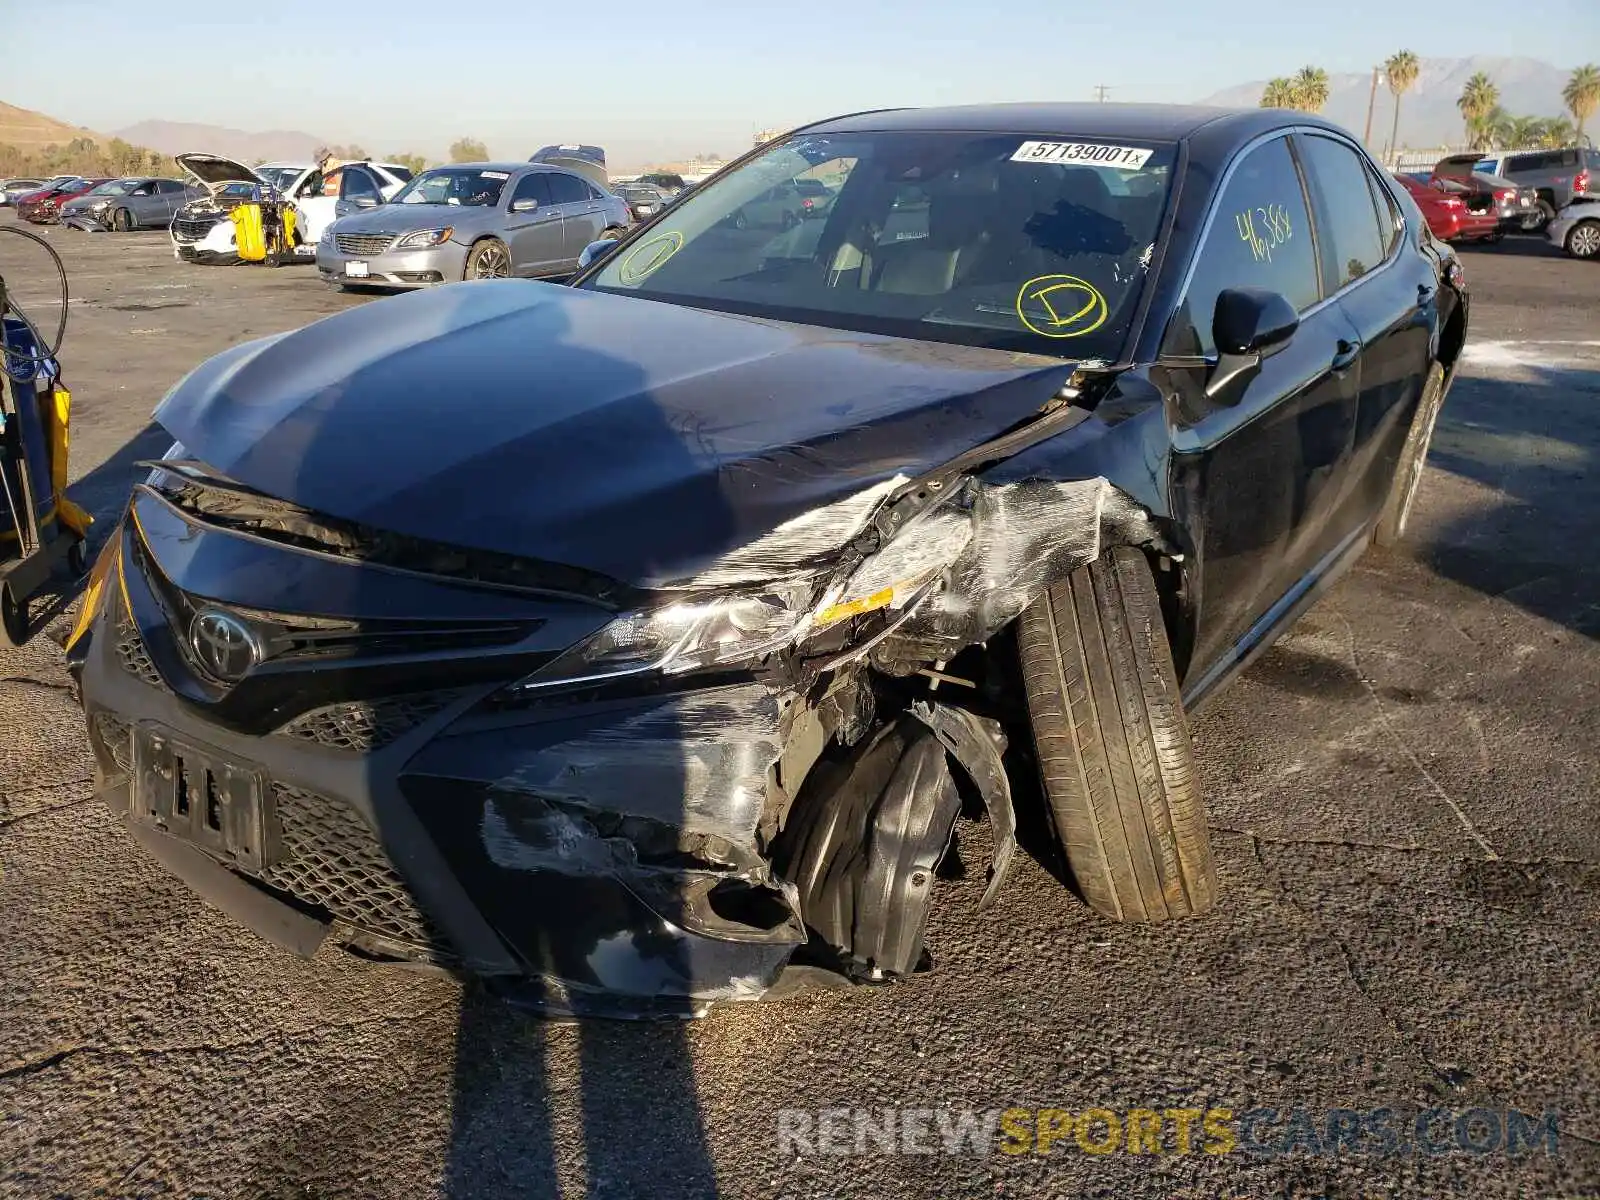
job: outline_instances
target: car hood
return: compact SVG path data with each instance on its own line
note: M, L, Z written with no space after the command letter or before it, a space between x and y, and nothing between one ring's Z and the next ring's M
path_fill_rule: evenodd
M730 315L535 282L508 280L452 285L361 306L284 335L236 346L202 365L170 393L154 415L192 458L267 495L395 533L582 567L646 589L685 584L780 527L893 480L935 467L1038 413L1063 386L1074 364L1055 359L861 334Z
M338 219L338 231L344 233L371 233L375 232L402 233L448 226L477 228L496 219L499 215L498 207L432 204L384 204L368 209L358 209Z
M182 169L212 190L229 183L243 182L260 183L260 177L248 166L226 157L203 153L184 153L176 156L175 160Z
M114 199L108 196L83 194L74 197L62 205L62 213L66 214L86 211L99 202Z
M1434 174L1440 176L1465 179L1472 175L1475 164L1483 159L1483 154L1463 154L1444 157L1437 162L1432 170Z

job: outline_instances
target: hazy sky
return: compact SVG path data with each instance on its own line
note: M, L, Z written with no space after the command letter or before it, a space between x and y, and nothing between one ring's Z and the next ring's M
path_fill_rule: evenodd
M1402 46L1425 56L1524 55L1565 67L1600 59L1600 0L1542 0L1519 16L1501 0L1399 3L1394 0L1114 0L1110 3L979 3L972 0L814 0L777 6L727 0L657 0L652 4L515 0L360 0L129 4L114 0L0 0L0 99L91 128L108 131L148 118L251 129L296 128L336 141L358 141L372 153L440 153L458 135L481 137L493 154L521 158L546 142L580 140L604 144L613 162L744 149L752 131L859 109L911 104L1092 98L1094 84L1107 84L1116 100L1191 101L1232 84L1292 71L1311 61L1332 72L1363 71Z

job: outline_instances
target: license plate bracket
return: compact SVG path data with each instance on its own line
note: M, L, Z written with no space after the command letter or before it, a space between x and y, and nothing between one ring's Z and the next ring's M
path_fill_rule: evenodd
M349 277L362 278L368 277L370 273L368 264L363 261L347 261L344 265L345 274Z
M132 735L133 765L130 804L133 819L196 845L215 856L256 874L279 859L282 849L270 791L260 770L230 762L219 752L172 736L162 728L136 725Z

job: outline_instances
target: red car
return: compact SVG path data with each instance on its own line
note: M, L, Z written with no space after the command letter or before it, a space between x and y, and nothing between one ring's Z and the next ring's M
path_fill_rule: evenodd
M94 178L79 177L18 197L16 204L17 213L23 219L36 224L53 224L59 221L60 207L69 201L108 181L106 177Z
M1471 211L1461 197L1441 190L1431 184L1406 175L1395 175L1395 179L1405 188L1418 207L1435 237L1447 242L1487 240L1496 238L1499 233L1499 219L1492 208L1482 214Z

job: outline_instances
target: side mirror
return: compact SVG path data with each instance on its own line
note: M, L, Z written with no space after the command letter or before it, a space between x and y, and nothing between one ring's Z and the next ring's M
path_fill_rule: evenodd
M519 213L536 211L539 202L536 198L526 197L513 200L509 211Z
M378 207L381 202L379 199L369 196L358 196L353 199L354 207L362 209L370 209Z
M1219 356L1206 385L1206 395L1217 403L1228 403L1227 395L1237 398L1237 393L1230 385L1254 375L1263 359L1283 348L1293 336L1300 321L1292 304L1281 294L1265 289L1245 287L1225 289L1218 295L1214 310L1212 332Z
M579 257L578 264L580 269L586 268L596 259L603 256L618 244L618 239L602 239L590 243L585 246Z

